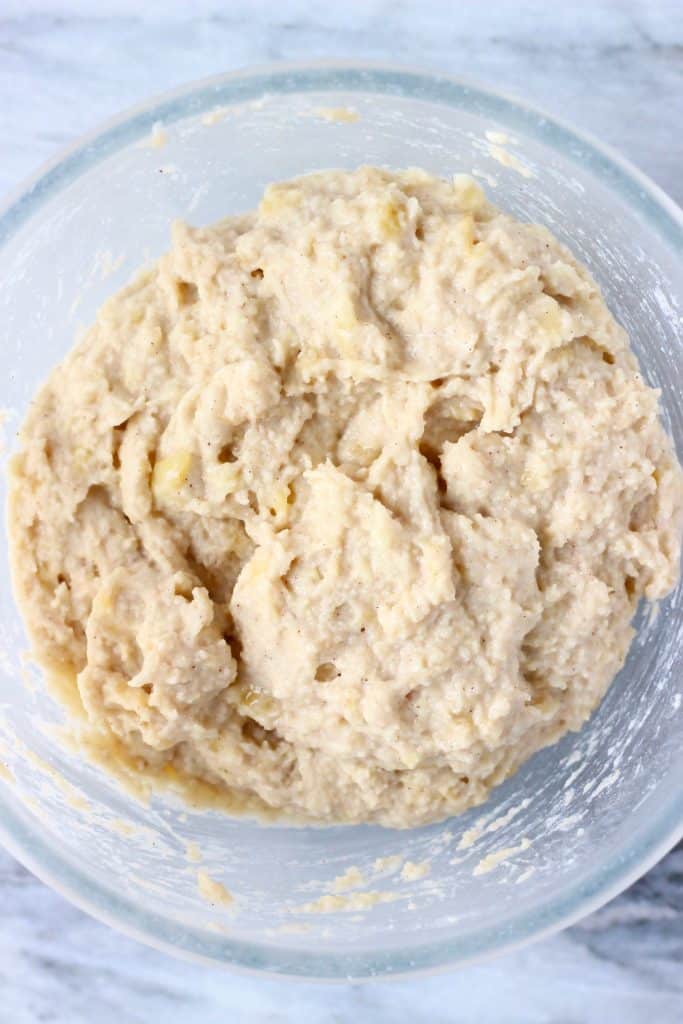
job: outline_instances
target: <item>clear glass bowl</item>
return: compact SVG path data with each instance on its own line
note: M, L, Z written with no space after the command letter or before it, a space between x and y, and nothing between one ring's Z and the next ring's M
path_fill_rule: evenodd
M403 833L369 827L327 829L274 827L185 808L167 794L142 807L104 773L61 745L57 729L65 716L25 657L26 639L12 598L4 545L0 575L1 759L9 768L0 790L0 832L7 847L36 874L95 916L159 948L213 962L275 973L331 979L396 974L461 962L507 948L566 925L610 898L653 864L683 833L682 592L639 617L639 631L625 668L584 730L536 756L492 795L486 806L447 823ZM72 344L75 332L142 262L166 250L173 217L203 223L253 207L266 183L316 169L374 164L417 165L441 175L473 170L488 182L493 200L520 218L544 222L587 263L631 337L649 382L661 388L667 427L683 446L681 334L683 215L654 185L612 153L532 109L450 78L402 70L345 65L265 68L228 75L184 87L118 118L64 154L19 192L0 217L0 320L5 367L0 397L11 437L37 385ZM330 881L354 865L367 877L366 889L399 897L362 910L311 915L299 909L329 890ZM428 876L411 882L372 867L377 858L396 855L430 864ZM197 869L226 885L236 899L232 907L207 902L197 887ZM506 164L486 132L506 133L506 151L523 161L533 178ZM342 107L358 111L355 123L327 121L320 110ZM187 858L187 843L200 845L202 864Z

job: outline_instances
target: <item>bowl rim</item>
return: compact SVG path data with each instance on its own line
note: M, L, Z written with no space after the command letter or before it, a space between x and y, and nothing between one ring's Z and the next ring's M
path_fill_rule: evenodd
M438 71L378 61L325 60L308 62L279 62L246 67L184 83L172 90L157 94L105 120L90 132L60 150L0 203L0 246L9 240L33 214L65 185L125 145L144 137L158 120L167 125L223 104L247 102L268 94L315 92L372 92L459 106L506 122L588 168L663 236L683 257L683 211L657 184L612 148L522 100L463 78ZM340 982L431 973L508 952L565 928L612 899L653 866L683 835L683 791L677 792L654 813L655 821L637 832L628 849L620 852L615 864L601 866L552 900L508 920L504 929L489 927L470 932L464 939L426 943L389 953L325 953L243 941L202 933L200 944L178 924L172 941L168 936L168 922L160 915L144 912L80 871L28 825L25 817L0 795L0 841L12 855L49 886L90 915L121 932L159 950L180 957L249 974ZM181 945L173 939L182 934L192 942Z

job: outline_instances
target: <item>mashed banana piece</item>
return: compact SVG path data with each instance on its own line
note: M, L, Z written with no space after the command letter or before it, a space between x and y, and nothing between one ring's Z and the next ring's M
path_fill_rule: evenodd
M205 782L248 803L311 819L407 826L440 818L478 803L535 751L585 722L625 659L637 600L664 596L676 580L681 508L681 476L658 418L657 394L644 384L626 338L585 268L543 227L516 222L491 206L473 180L367 169L322 173L268 188L257 212L200 229L174 224L172 251L104 305L93 327L52 375L31 406L13 467L10 510L15 587L38 655L46 665L72 665L92 733L145 768Z

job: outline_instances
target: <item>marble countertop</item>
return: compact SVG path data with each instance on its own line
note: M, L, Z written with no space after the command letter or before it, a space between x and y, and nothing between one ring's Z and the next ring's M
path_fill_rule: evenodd
M0 196L10 190L56 150L112 113L181 82L250 63L346 56L432 67L491 84L538 104L613 144L683 204L683 8L679 1L549 4L544 0L469 2L379 0L244 2L157 0L4 0L0 8ZM0 852L0 1023L111 1024L247 1021L259 1024L304 1020L309 1024L336 1021L489 1024L596 1024L608 1018L623 1024L678 1024L683 1018L683 844L626 893L570 930L498 960L431 978L333 987L232 976L217 970L176 962L96 923L41 884L7 855Z

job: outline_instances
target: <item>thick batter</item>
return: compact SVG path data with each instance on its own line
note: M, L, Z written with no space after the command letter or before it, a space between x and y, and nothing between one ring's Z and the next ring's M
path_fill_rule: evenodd
M268 188L257 211L201 230L175 224L171 252L105 304L91 330L52 375L31 406L13 468L10 510L15 586L37 655L48 668L74 672L92 735L144 771L201 780L240 801L322 821L370 821L403 827L437 819L480 802L533 752L586 721L625 659L637 601L664 596L676 581L681 509L681 475L657 416L657 394L644 384L627 341L586 270L542 227L515 222L492 207L471 178L440 181L416 170L398 174L366 167L354 173L323 173Z

